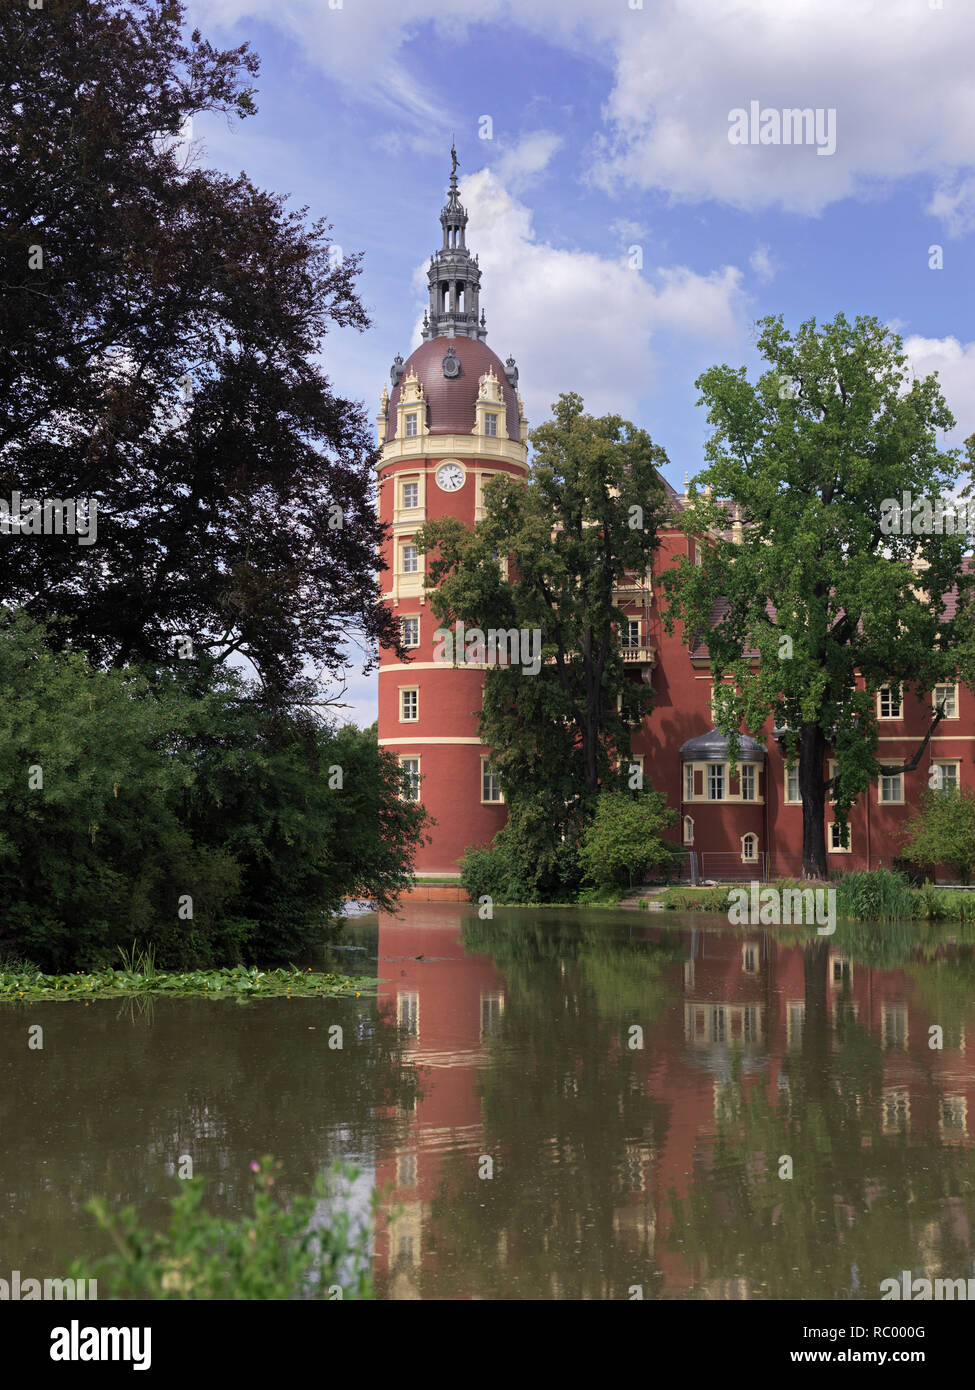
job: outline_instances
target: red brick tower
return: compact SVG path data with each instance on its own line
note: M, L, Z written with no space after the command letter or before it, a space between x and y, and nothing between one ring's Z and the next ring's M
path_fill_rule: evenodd
M392 394L384 389L378 420L380 517L391 526L383 599L399 620L413 659L404 664L391 651L382 652L379 670L378 727L380 745L395 753L412 777L415 792L435 821L431 844L420 849L416 866L418 874L457 876L457 864L468 844L490 842L506 816L490 769L489 750L480 744L477 716L482 700L483 667L434 662L434 634L438 626L424 591L425 559L412 546L414 532L426 521L450 515L471 526L482 514L484 483L499 472L523 478L527 470L527 424L517 387L518 369L510 356L505 364L486 344L485 316L479 305L480 269L466 246L467 213L459 201L454 150L448 199L441 213L443 244L432 256L428 275L430 299L421 345L403 362L398 355L391 370Z

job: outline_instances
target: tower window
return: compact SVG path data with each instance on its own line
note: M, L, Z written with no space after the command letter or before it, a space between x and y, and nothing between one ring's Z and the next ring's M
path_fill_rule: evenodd
M419 617L409 617L401 619L402 643L404 647L415 647L419 646Z
M488 436L496 437L498 432L498 418L497 414L491 413L485 413L485 434Z
M418 573L418 553L415 545L409 544L402 547L402 572L406 574L414 573Z
M401 721L414 722L418 720L418 689L401 689Z
M419 505L419 485L417 481L403 484L403 507L409 509L417 508ZM415 415L408 418L415 419Z
M481 759L481 801L488 803L498 803L502 801L502 797L499 782L487 759Z
M406 437L414 437L418 435L418 414L414 412L406 414Z
M420 759L416 757L400 757L399 762L402 780L402 787L401 794L404 800L415 802L420 801Z

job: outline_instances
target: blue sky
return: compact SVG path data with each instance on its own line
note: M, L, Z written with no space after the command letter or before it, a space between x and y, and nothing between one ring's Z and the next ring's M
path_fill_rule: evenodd
M779 312L792 327L809 317L874 314L898 329L918 374L937 370L958 426L949 444L975 431L975 90L970 64L975 47L975 5L953 0L776 0L670 0L467 0L460 15L431 0L190 0L187 15L216 44L250 43L262 58L257 116L241 124L200 117L193 128L206 162L250 177L332 222L340 246L366 255L359 290L374 323L366 334L338 333L324 343L325 366L338 391L366 402L372 418L394 354L415 347L425 299L424 266L436 244L454 134L472 248L479 253L490 347L516 357L529 421L540 423L559 391L576 389L597 414L613 409L647 429L668 453L674 486L698 469L707 428L693 379L714 362L759 368L749 332L755 317ZM835 152L820 156L814 144L731 144L729 113L756 101L761 109L808 108L835 112ZM349 671L348 716L371 723L376 682ZM943 269L929 268L931 246L940 246Z

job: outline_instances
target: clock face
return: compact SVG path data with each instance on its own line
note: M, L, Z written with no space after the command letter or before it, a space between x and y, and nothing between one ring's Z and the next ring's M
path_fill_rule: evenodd
M439 487L446 492L453 492L459 490L463 485L465 478L464 470L458 464L446 463L438 468L435 476Z

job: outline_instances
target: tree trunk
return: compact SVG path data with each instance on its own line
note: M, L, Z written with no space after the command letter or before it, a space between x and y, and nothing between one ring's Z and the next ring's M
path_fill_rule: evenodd
M825 805L824 772L825 738L818 724L809 723L801 726L799 753L799 781L803 819L802 879L826 880L827 875L826 844L824 819Z

